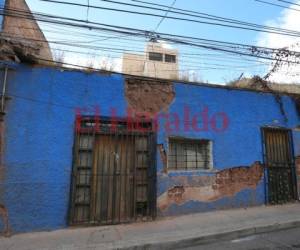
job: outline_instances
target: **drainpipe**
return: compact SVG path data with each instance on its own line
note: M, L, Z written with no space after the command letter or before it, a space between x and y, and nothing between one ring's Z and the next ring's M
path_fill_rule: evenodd
M6 90L7 80L8 68L6 65L4 73L3 87L2 90L1 107L1 112L3 116L5 109L5 98Z

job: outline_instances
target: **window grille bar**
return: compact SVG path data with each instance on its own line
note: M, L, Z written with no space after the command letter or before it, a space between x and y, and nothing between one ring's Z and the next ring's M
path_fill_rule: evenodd
M169 169L182 170L205 169L209 169L211 160L210 158L211 152L210 145L210 141L206 140L195 140L178 138L169 138L168 166Z
M156 189L155 185L156 181L155 156L155 137L153 131L146 131L128 130L126 122L122 121L117 124L115 132L109 130L110 126L107 121L97 123L90 118L87 118L81 121L80 129L76 129L74 151L74 157L70 213L70 224L74 225L83 224L92 224L101 225L121 223L147 218L154 218L156 213ZM151 128L152 124L146 122L141 124L143 128ZM136 129L142 127L136 125Z

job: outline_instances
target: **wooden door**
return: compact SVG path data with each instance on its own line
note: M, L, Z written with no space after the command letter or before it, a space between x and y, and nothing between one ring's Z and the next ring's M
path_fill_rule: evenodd
M133 216L134 183L134 138L130 138L130 136L116 136L102 135L97 137L97 141L95 146L94 163L92 198L93 199L92 203L93 220L102 224L111 224L130 221Z

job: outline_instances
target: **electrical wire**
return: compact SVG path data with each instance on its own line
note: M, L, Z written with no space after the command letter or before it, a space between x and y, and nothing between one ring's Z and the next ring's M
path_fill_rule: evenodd
M300 33L296 31L282 32L275 31L256 28L246 27L214 22L203 21L192 19L184 18L172 16L166 16L161 14L157 14L146 12L142 12L130 10L121 9L113 8L103 7L92 5L88 6L91 8L105 10L119 12L134 14L146 16L165 18L182 21L186 21L196 23L211 25L219 26L221 27L234 28L253 31L260 32L269 33L294 37L300 37ZM52 3L68 5L75 6L83 7L87 7L87 5L85 4L76 3L68 2L53 0L39 0L42 1Z
M180 53L181 57L192 58L191 56L186 56L189 55L195 55L195 53L184 53L182 52ZM72 43L79 43L79 41L71 41L73 42L69 42ZM234 58L231 59L239 60L239 59L234 57ZM102 39L99 41L103 41L107 39ZM81 41L83 43L88 43L88 41L83 42ZM135 49L134 53L135 52L137 52L139 51ZM118 47L123 48L125 47L123 46L119 47L121 46ZM95 40L93 41L89 41L92 42L97 41ZM114 48L116 46L118 46L114 44ZM55 35L57 32L54 31ZM129 47L127 48L133 48L131 47L127 46ZM88 54L90 55L90 53L85 53ZM143 52L142 50L139 52ZM252 62L256 62L258 61L254 61ZM77 34L76 37L78 36ZM107 37L110 38L112 37ZM111 45L113 44L108 44ZM102 35L101 37L103 37ZM104 45L103 43L102 45ZM109 49L108 47L107 49ZM121 51L120 53L122 53ZM245 60L244 58L243 60ZM144 41L143 42L144 44ZM75 54L75 51L74 52Z
M128 6L142 8L161 11L168 11L168 9L171 14L172 13L189 16L208 19L210 20L214 20L221 21L229 23L245 25L252 27L262 28L280 31L294 32L291 30L275 27L274 27L252 23L230 18L226 18L201 12L172 7L170 11L169 6L165 5L152 3L144 1L133 0L131 1L147 4L153 6L157 6L162 7L167 9L163 9L155 7L149 7L149 6L133 4L121 2L110 0L97 0L99 1L113 3L115 4ZM173 11L175 10L180 10L178 11ZM296 32L298 31L293 31Z
M275 60L272 58L272 53L280 51L277 49L253 46L249 47L249 45L210 40L198 38L191 37L187 37L176 35L159 33L170 37L165 38L163 37L159 39L161 39L172 43L181 44L188 46L192 46L199 47L203 49L209 49L224 52L232 53L240 55L249 56L271 60ZM78 23L63 22L60 20L52 20L54 19L61 19L64 17L52 16L46 15L47 17L49 19L45 19L46 17L36 19L50 23L81 28L86 28L99 30L109 32L126 34L126 35L135 37L138 36L142 37L146 37L148 31L136 29L134 29L127 27L115 26L104 24L97 23L93 22L93 24L97 24L97 26L83 25L78 26ZM270 51L262 51L264 55L270 55L271 57L259 56L256 52L260 49L267 49ZM9 15L17 17L31 19L28 15L22 15L19 10L18 13L17 15ZM238 49L245 49L248 53L242 53L239 51L235 51ZM75 22L82 22L82 20L74 19L70 19ZM115 29L107 28L100 28L99 26L109 27L113 27ZM177 39L173 39L173 37L180 38L186 38L181 40ZM294 54L299 52L287 51ZM291 61L285 60L285 62L296 63ZM249 54L249 49L252 50L251 54ZM230 50L224 48L224 47L232 49ZM190 40L194 41L192 44ZM131 32L134 30L136 32ZM203 44L198 44L201 42ZM253 51L255 52L253 55ZM210 46L213 45L214 47ZM65 43L62 44L65 45Z
M120 33L125 33L129 35L141 36L142 37L149 36L150 31L133 28L127 27L122 26L112 25L96 22L87 22L90 24L97 25L99 26L85 25L86 21L81 19L69 18L60 16L56 16L45 14L38 14L44 17L48 17L48 19L33 18L19 14L19 12L23 13L29 13L25 11L16 10L12 9L6 9L9 11L17 12L17 14L6 13L0 14L6 16L11 16L21 18L40 21L43 22L57 24L82 28L92 29L104 31L109 31L111 32L116 31ZM228 42L213 40L206 39L188 36L176 35L164 33L157 33L158 36L167 36L191 40L199 40L203 42L212 42L221 44L252 47L264 49L273 49L271 48L251 45L238 43ZM63 22L59 20L53 20L55 19L59 19L71 21L72 22ZM109 27L110 29L105 29L100 26ZM85 23L81 25L77 23ZM111 30L113 28L119 30ZM130 32L137 32L135 33L128 33Z
M160 26L167 16L171 9L172 9L176 2L176 0L173 0L173 2L166 12L164 18L163 16L157 25L155 29L156 32Z
M276 1L282 2L296 6L300 6L300 4L297 4L297 3L284 0L278 0Z
M269 2L261 0L254 0L254 1L265 4L278 7L287 9L299 12L300 10L300 9L297 9L290 7L282 5Z
M38 21L46 22L76 27L107 31L126 34L134 36L146 37L149 35L149 31L127 27L114 25L110 25L102 23L92 22L88 22L93 24L97 24L99 26L92 25L80 24L72 22L63 22L59 20L47 19L38 19ZM257 46L244 44L228 42L199 38L188 36L176 35L164 33L158 33L160 40L166 40L172 42L171 38L181 38L180 42L185 42L185 44L187 40L199 41L203 43L211 43L229 47L234 48L238 48L232 46L240 46L249 49L254 50L263 49L273 51L273 52L280 51L280 49L277 49ZM29 19L34 20L28 16L16 15L6 13L1 15L7 16L11 16L21 18ZM57 16L53 18L65 19L75 21L80 23L85 21L80 19L68 18ZM293 51L289 51L295 54L299 54L299 52ZM178 43L178 40L174 40L174 43ZM162 36L167 36L167 40L165 37Z

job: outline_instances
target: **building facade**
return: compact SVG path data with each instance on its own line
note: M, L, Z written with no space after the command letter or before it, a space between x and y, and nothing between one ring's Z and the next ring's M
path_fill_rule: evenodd
M152 220L158 217L225 209L291 202L298 199L300 165L296 169L300 152L299 112L297 96L214 85L189 83L128 76L114 73L88 72L54 67L19 64L9 66L6 82L4 78L6 65L2 65L0 80L4 105L2 127L2 144L0 184L0 229L5 228L6 218L12 233L60 229L73 225L103 225L128 222L147 219Z
M150 77L175 80L179 78L178 50L174 49L166 48L166 44L155 42L149 42L146 47L144 54L123 53L122 71L124 74L135 75Z
M44 64L51 64L53 59L50 47L43 33L25 0L0 0L0 5L2 14L0 18L1 25L0 30L0 54L1 60L36 62ZM23 18L25 14L27 18Z

